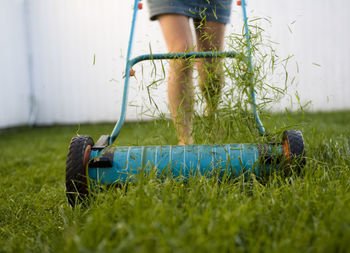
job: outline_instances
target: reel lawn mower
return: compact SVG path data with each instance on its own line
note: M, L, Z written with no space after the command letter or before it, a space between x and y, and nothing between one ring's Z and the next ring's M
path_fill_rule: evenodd
M138 9L142 8L141 0L135 0L133 16L129 41L127 56L122 104L120 118L110 135L102 135L95 144L91 136L77 136L73 137L70 144L66 162L66 193L69 203L73 206L90 195L91 184L104 184L108 185L126 182L131 176L143 171L157 170L158 175L165 174L170 175L175 178L187 178L193 175L211 175L216 174L234 177L244 174L253 173L259 177L281 169L289 168L291 163L296 162L300 169L305 165L304 150L304 143L302 133L298 130L284 130L282 143L264 144L231 144L209 145L140 146L120 147L111 147L118 136L124 123L128 96L129 78L135 74L132 67L139 62L146 60L226 57L233 58L237 56L237 52L195 52L164 54L153 54L143 55L130 59L136 20ZM248 51L247 59L248 71L253 71L250 37L248 27L245 0L237 2L242 8ZM251 84L250 91L252 113L260 135L265 135L265 130L259 117L256 104L254 88Z

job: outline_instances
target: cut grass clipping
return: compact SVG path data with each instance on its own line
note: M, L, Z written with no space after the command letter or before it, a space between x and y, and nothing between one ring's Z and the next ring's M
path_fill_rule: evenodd
M259 134L252 112L251 103L251 89L254 88L257 108L263 121L269 117L271 108L276 108L281 100L288 95L289 101L296 111L305 110L305 105L300 105L300 98L296 95L294 99L287 92L297 87L296 79L287 71L289 63L294 59L291 55L286 58L279 57L271 46L271 41L261 27L263 23L270 20L257 18L249 22L251 52L252 58L252 67L250 71L249 64L247 41L243 28L241 34L230 34L226 39L227 51L237 52L237 57L230 59L215 58L212 62L208 60L203 65L202 69L198 69L198 63L200 59L175 60L172 64L176 65L176 61L180 61L176 67L183 66L183 72L194 70L193 79L185 80L186 86L193 86L192 91L187 87L182 103L192 103L189 109L179 109L178 114L183 116L190 110L192 114L193 127L192 134L195 144L250 143L265 143L274 139L281 140L281 135L284 130L298 128L292 120L289 126L273 126L264 137ZM142 77L137 79L141 90L147 90L147 96L143 98L142 106L140 106L141 116L152 117L166 122L172 117L163 111L158 103L164 100L155 97L154 93L162 87L166 87L168 78L166 71L169 67L167 61L163 61L159 64L155 61L151 61L152 70L151 74L152 82L146 83L142 80L149 80L150 72L141 70ZM212 37L205 33L199 38L207 44L211 44ZM207 79L202 83L199 72L206 73ZM280 77L278 81L272 76L276 75ZM283 116L288 117L288 109ZM192 47L189 51L196 50Z

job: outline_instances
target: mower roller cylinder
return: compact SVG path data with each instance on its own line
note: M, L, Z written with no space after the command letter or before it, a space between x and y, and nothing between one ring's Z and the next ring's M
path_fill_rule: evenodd
M264 157L269 153L273 153L278 157L282 155L282 150L281 146L272 146L268 147L255 144L225 144L223 145L198 145L176 146L152 146L114 147L102 149L93 149L90 156L91 161L88 166L88 172L89 178L97 181L103 184L112 184L118 182L123 183L131 176L137 174L140 170L149 171L154 167L157 171L158 175L171 173L169 174L175 178L181 177L188 178L189 176L198 174L205 175L213 175L218 173L221 177L225 172L231 177L235 177L247 172L251 172L259 176L261 167L267 168Z

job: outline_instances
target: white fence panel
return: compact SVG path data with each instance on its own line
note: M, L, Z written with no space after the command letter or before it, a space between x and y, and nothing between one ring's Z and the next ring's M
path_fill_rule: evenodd
M276 48L278 53L282 56L286 57L292 53L294 62L298 64L299 73L294 73L292 65L289 70L291 75L295 75L299 83L297 90L301 97L303 103L311 101L311 110L325 110L350 109L350 101L348 98L350 94L350 77L347 70L350 69L350 34L346 31L350 30L350 17L348 13L350 9L350 1L345 0L339 1L313 0L283 1L265 0L263 1L255 0L249 1L250 5L248 7L253 9L255 13L262 17L270 16L272 23L267 32L271 33L272 39L280 44Z
M26 0L29 7L27 11L28 19L23 14L23 1L15 0L1 0L0 5L0 26L2 33L9 35L0 37L2 59L0 72L1 92L1 106L0 127L28 122L30 111L30 90L34 91L35 98L34 117L36 123L40 124L115 121L119 118L125 61L132 11L133 0ZM248 13L250 17L269 17L271 21L270 25L263 24L273 41L280 42L274 46L280 58L293 54L289 71L290 76L295 76L299 84L296 90L304 103L312 101L311 110L350 109L350 93L348 69L350 69L350 36L348 32L350 28L350 1L301 0L289 1L263 0L249 0L248 5ZM145 7L139 14L136 30L134 56L149 52L149 46L154 52L165 52L166 48L157 22L149 22L147 3ZM131 79L129 96L133 105L148 106L147 91L144 87L154 79L149 77L153 69L149 62L136 67L136 78ZM241 8L233 5L231 25L228 26L227 33L241 30L242 25ZM167 105L166 85L162 84L153 94L161 111L168 112ZM128 106L127 120L135 120L143 109ZM290 107L290 101L286 99L274 109ZM28 57L31 53L33 61L31 75L27 72L30 68ZM276 74L274 81L283 83L283 79ZM159 73L161 67L158 63L157 68ZM30 83L35 86L30 89Z
M28 65L28 57L26 33L25 34L24 8L22 0L0 0L0 29L1 33L0 40L0 128L21 124L25 124L29 121L30 103L30 89Z
M37 123L46 124L57 122L63 123L80 122L117 121L120 108L125 62L132 11L132 1L98 0L65 0L61 1L49 0L38 0L31 3L31 19L33 24L31 32L33 44L34 64L34 78L36 86L36 95L38 108L37 115ZM153 34L160 38L160 32L153 33L152 29L158 24L149 22L147 11L142 11L139 16L134 55L149 52L148 46L149 34ZM136 104L141 105L138 87L130 90L130 100ZM137 111L133 106L128 109L127 119L136 119ZM134 78L130 83L130 87L137 87L137 83ZM146 34L146 40L142 37Z

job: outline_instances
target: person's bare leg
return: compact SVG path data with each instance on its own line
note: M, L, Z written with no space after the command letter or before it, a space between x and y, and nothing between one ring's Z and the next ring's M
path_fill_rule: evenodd
M199 76L199 85L205 100L206 104L205 110L208 115L212 115L217 108L220 100L221 92L223 85L224 79L221 59L211 58L213 59L197 59L197 65ZM195 20L194 22L196 30L197 46L198 51L219 51L223 50L224 39L225 29L226 25L222 23L211 21Z
M192 77L193 67L190 60L180 59L175 60L171 60L170 64L168 84L168 93L169 105L173 121L178 134L179 145L192 144L193 142L191 135L192 129L193 99ZM188 17L181 15L170 14L160 15L158 19L166 42L169 53L185 52L193 49L193 40Z

